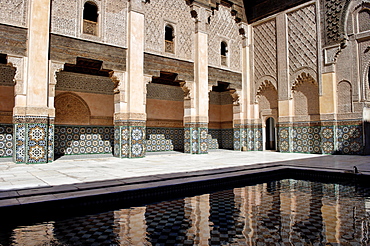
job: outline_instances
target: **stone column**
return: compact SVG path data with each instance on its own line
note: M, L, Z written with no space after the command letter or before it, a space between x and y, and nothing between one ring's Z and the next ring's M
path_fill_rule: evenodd
M241 150L243 151L248 150L248 144L247 133L249 125L248 123L251 118L251 84L250 51L250 41L249 36L250 27L245 23L241 23L239 26L239 32L241 36L242 42L241 52L242 72L242 88L231 92L233 99L233 120L234 142L234 150Z
M115 97L115 113L114 117L115 131L115 139L114 156L122 158L136 158L145 156L145 135L146 115L144 102L145 102L144 94L145 90L144 75L143 71L144 65L144 12L143 8L146 1L138 0L129 0L128 27L128 38L127 61L127 71L121 79L118 92Z
M208 97L208 36L207 31L209 23L208 22L211 14L211 10L205 7L199 6L194 2L191 6L191 14L197 24L195 24L194 65L194 82L192 104L194 107L189 110L185 110L184 122L185 148L185 153L202 154L208 153L208 104L209 106Z
M53 145L52 136L53 129L52 125L53 118L49 118L51 114L48 103L49 67L48 54L49 56L49 34L50 12L50 0L30 0L27 52L28 57L21 59L17 68L16 83L16 87L15 106L13 112L15 151L13 158L16 163L46 163L53 160ZM10 62L18 58L10 58Z
M292 137L291 133L293 128L293 104L292 100L290 79L289 70L289 64L288 60L289 58L288 43L287 26L287 22L285 14L281 14L276 17L277 40L277 50L280 50L277 53L277 61L278 93L278 119L277 126L278 144L277 149L281 152L291 152L293 148Z

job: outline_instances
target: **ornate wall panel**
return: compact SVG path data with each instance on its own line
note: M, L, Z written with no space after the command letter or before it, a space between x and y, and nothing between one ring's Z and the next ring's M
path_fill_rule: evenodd
M324 22L324 30L323 35L324 33L325 44L328 45L337 44L344 40L345 36L345 26L346 12L351 1L352 0L321 0L323 6Z
M112 147L114 143L114 127L110 126L71 126L55 125L54 145L54 149L55 155L62 155L91 154L95 154L112 153Z
M55 122L59 124L84 124L88 125L90 122L90 111L88 105L79 97L71 93L64 93L57 96L55 100L55 107L56 115Z
M350 83L346 81L343 81L339 83L337 87L337 93L338 113L340 114L351 113L352 111L352 87Z
M52 5L51 32L54 33L76 37L77 37L78 27L78 19L80 15L78 11L79 11L78 4L79 0L52 0Z
M168 128L150 127L146 127L146 151L149 152L170 151L174 150L178 150L182 151L184 148L184 128Z
M150 83L147 86L147 99L169 100L174 101L183 101L184 99L184 94L183 90L180 87L176 86L172 86L160 84Z
M127 1L117 0L110 0L105 2L105 13L104 18L105 16L104 25L105 25L104 32L105 30L104 36L105 42L111 44L119 46L126 46L127 20Z
M362 123L355 124L348 122L341 122L339 126L337 128L337 140L338 144L337 149L339 153L344 154L353 154L358 155L363 154L364 146L363 147L364 142L363 135L363 128Z
M214 66L221 67L221 56L220 52L221 42L224 41L227 43L228 49L229 62L228 67L234 70L241 71L241 37L239 37L239 28L232 15L231 14L231 9L220 5L218 10L214 11L214 15L211 17L211 21L209 26L208 47L208 58L210 66Z
M370 100L370 75L369 77L370 71L370 53L368 50L370 46L370 40L366 40L368 41L360 42L359 44L360 64L360 71L362 88L365 99Z
M0 64L0 85L5 86L14 86L14 78L16 71L16 69L7 65Z
M174 27L175 31L175 55L180 58L187 59L192 59L193 55L192 53L193 49L193 34L195 29L195 25L190 13L190 7L182 0L173 0L169 1L163 0L155 0L157 1L152 1L144 6L145 12L145 51L151 53L164 54L165 26L168 23Z
M317 71L317 43L316 20L315 5L310 5L308 6L288 14L288 31L289 53L289 61L290 75L297 71L300 67L309 67L316 71Z
M0 158L3 157L9 157L13 156L13 125L11 124L0 124Z
M66 72L61 72L57 73L57 81L56 88L57 90L82 92L100 94L109 94L107 95L113 94L114 84L110 78L101 76L95 76L76 73Z
M276 24L275 20L272 20L253 27L254 59L254 75L255 81L257 81L264 76L269 75L276 79L277 71L277 65L276 36Z
M0 22L6 24L24 27L28 26L27 25L28 1L29 0L0 0L1 11L0 18Z

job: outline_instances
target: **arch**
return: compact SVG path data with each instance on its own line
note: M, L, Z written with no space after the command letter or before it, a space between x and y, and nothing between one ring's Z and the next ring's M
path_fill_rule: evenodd
M84 20L88 20L94 22L98 22L98 9L97 5L93 2L91 1L87 1L86 3L85 1L83 12L83 18Z
M91 1L86 1L88 2L85 2L83 10L83 32L84 34L88 34L96 36L98 35L98 18L99 16L98 7L95 3Z
M370 9L364 9L359 12L357 17L358 19L358 26L359 32L362 32L370 30Z
M352 112L352 86L350 82L346 81L340 81L337 86L337 101L338 113L341 114L348 113Z
M174 53L174 40L175 36L174 33L174 29L172 25L168 24L166 24L165 29L165 52Z
M220 49L221 61L221 65L226 66L227 66L228 49L228 47L227 42L223 41L222 41L220 45Z
M56 113L55 120L55 124L79 125L89 125L90 121L90 117L91 113L89 108L85 101L80 97L73 93L67 92L57 95L55 98L55 109Z
M299 116L318 115L320 111L319 110L319 90L317 81L309 74L303 72L297 76L292 86L293 97L294 99L294 115Z

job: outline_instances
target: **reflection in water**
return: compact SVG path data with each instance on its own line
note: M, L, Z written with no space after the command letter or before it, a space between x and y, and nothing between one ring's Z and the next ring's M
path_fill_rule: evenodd
M330 184L315 182L286 179L280 181L276 181L223 191L138 207L116 210L93 215L87 215L64 220L60 220L25 226L0 231L0 245L172 245L176 244L187 245L268 245L273 242L282 245L333 245L337 244L370 245L370 189L358 187L354 185Z

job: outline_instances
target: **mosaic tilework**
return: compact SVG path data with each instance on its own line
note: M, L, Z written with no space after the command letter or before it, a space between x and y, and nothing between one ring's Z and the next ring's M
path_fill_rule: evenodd
M363 154L363 129L362 125L341 125L337 127L337 138L338 142L337 147L338 152L342 154L354 154L358 155Z
M279 145L279 151L284 152L312 153L323 154L363 154L363 129L361 125L346 125L332 126L328 126L309 126L279 127L278 131Z
M15 137L15 156L13 156L15 162L18 163L25 163L26 161L26 124L16 124L14 125Z
M114 156L121 158L135 158L144 157L146 152L145 143L146 130L144 126L114 126Z
M184 149L184 129L182 128L146 128L146 151L151 152L161 151L180 150L180 151Z
M200 154L204 154L208 153L208 128L204 127L195 126L191 125L190 127L185 127L184 130L184 153Z
M15 156L13 156L15 163L30 163L34 164L39 163L47 163L49 159L48 156L50 141L49 143L48 136L49 132L48 125L43 123L17 123L14 125L15 133Z
M233 129L208 129L208 133L211 135L211 139L213 139L209 141L209 144L213 144L209 147L211 149L233 149L233 143L234 145L233 138ZM219 146L216 148L216 143ZM215 140L217 140L217 143L216 142Z
M278 130L278 150L281 152L289 152L290 148L289 134L290 130L289 127L279 127Z
M322 125L320 134L321 136L321 149L323 154L331 154L334 152L335 148L335 142L334 144L335 138L335 130L334 126L323 126Z
M291 142L292 148L291 152L308 153L321 153L321 141L322 143L320 131L322 131L321 127L319 126L305 126L303 127L295 127L291 130L292 144ZM329 152L332 147L330 144L330 136L326 135L328 137L327 138L326 148ZM327 132L325 129L325 135Z
M54 145L55 155L60 155L93 154L112 153L112 149L114 136L114 128L107 126L64 126L56 125L54 132Z
M13 155L13 125L11 124L1 124L0 127L0 158L3 157L12 157Z
M54 124L49 124L48 129L48 162L50 162L54 161L54 126L55 128Z

